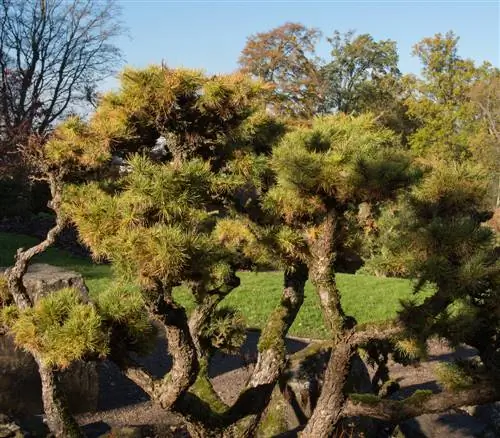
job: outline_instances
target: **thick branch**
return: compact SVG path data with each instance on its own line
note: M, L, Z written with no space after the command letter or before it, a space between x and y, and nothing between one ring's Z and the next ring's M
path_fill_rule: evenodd
M165 330L168 348L173 360L172 370L160 379L155 379L143 368L129 359L115 358L115 361L124 373L128 377L144 390L153 400L157 402L165 409L170 409L187 391L195 381L198 373L199 365L197 358L196 349L190 334L185 309L177 305L172 299L169 291L158 282L154 290L150 292L155 295L149 308L152 317L162 324Z
M37 255L45 251L49 246L53 244L57 236L63 229L65 225L65 219L58 213L61 205L62 189L62 183L55 175L50 175L49 180L52 197L52 201L48 204L56 213L56 225L48 232L46 237L43 241L27 250L20 249L17 251L15 263L13 267L7 270L6 274L9 290L17 306L21 309L31 307L33 304L29 296L23 283L23 279L32 258Z
M403 331L404 327L398 320L381 323L365 324L356 326L356 331L353 337L353 343L356 345L361 345L366 343L371 340L381 340L388 339L397 335Z
M330 436L341 417L345 401L344 387L349 374L351 360L355 350L352 331L348 331L339 337L331 354L327 367L320 397L318 399L316 407L303 432L300 434L301 438L315 438L321 436Z
M425 414L443 412L447 410L467 405L479 405L494 402L500 400L500 387L497 382L485 382L475 387L470 389L454 392L445 392L419 396L418 393L412 397L402 401L398 401L383 399L375 400L369 403L364 403L360 401L351 399L348 400L343 411L343 416L349 417L354 416L367 416L397 424L408 419L416 417Z
M309 265L311 281L316 288L319 298L325 323L334 337L341 333L344 327L345 321L345 315L342 308L340 300L341 296L336 283L335 274L333 270L333 263L335 259L335 252L334 248L336 236L338 232L339 223L334 212L329 212L319 226L315 237L311 239L309 243L311 255Z
M238 428L237 436L242 437L252 436L263 412L269 401L273 390L285 365L285 338L304 300L304 289L308 271L305 265L298 264L285 274L284 288L280 304L273 312L269 318L268 322L261 335L259 343L259 353L256 365L249 381L235 403L226 414L226 425L248 416L252 416L245 425Z

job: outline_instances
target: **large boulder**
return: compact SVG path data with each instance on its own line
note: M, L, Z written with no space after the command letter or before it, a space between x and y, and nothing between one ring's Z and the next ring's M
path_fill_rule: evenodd
M76 289L81 293L84 300L88 302L88 290L82 277L79 273L59 267L47 264L36 263L29 266L28 270L23 279L23 282L31 299L36 302L42 297L52 292L59 290L63 288L72 287ZM0 272L5 271L5 268L0 268Z
M31 356L15 346L11 338L7 336L0 336L0 411L8 412L18 415L40 414L44 411L41 398L41 384L36 363ZM95 363L76 362L63 372L62 381L62 386L67 396L70 407L74 412L83 412L97 409L97 405L99 388L97 367ZM81 275L75 272L45 264L32 264L24 278L24 283L29 295L35 301L46 295L65 287L73 287L80 291L84 299L88 301L88 290ZM4 271L0 267L0 272Z

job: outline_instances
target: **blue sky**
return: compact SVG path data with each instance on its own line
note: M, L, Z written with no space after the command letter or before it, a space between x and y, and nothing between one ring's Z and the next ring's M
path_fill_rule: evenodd
M460 36L459 49L461 55L479 62L487 60L499 66L499 1L393 1L347 1L325 0L321 1L241 0L223 1L117 0L122 7L124 24L128 30L128 36L121 37L118 44L123 51L126 64L140 67L163 61L173 67L183 66L203 69L210 73L231 72L237 68L237 60L248 36L257 32L267 31L288 21L299 22L311 27L317 27L327 36L337 29L343 32L353 28L359 33L370 33L377 39L392 39L397 42L400 56L400 67L403 72L418 73L420 67L417 60L411 56L411 46L424 37L451 30ZM318 45L318 54L326 58L329 53L327 42ZM114 81L109 80L102 84L104 89L114 85Z

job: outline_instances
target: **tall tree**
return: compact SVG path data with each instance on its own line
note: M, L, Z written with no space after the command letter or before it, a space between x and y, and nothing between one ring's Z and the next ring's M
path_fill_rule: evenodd
M16 146L33 133L42 134L52 127L53 123L72 112L81 111L85 102L98 82L113 72L120 57L120 52L114 44L115 37L120 34L119 11L114 1L77 0L70 2L59 0L39 0L33 1L1 0L0 8L0 165L16 164Z
M343 34L336 30L333 36L327 39L332 46L331 54L332 60L321 68L322 81L324 82L324 89L323 110L329 112L360 113L374 108L374 104L382 102L388 103L394 97L393 82L399 78L400 74L398 67L398 55L395 41L389 40L375 41L371 35L367 34L355 35L354 30Z
M498 136L496 130L496 121L498 110L496 103L500 92L498 88L498 70L487 63L477 67L471 60L460 58L458 51L458 38L452 31L444 35L440 34L424 39L414 47L414 53L422 62L422 79L413 78L412 92L407 101L409 115L417 125L417 129L410 138L410 145L415 152L422 156L436 155L442 159L463 161L471 159L492 171L492 185L496 198L498 194L498 175L500 171L498 165Z
M275 112L295 117L310 116L316 112L321 92L315 48L316 43L321 35L320 30L313 28L308 28L298 23L287 23L269 31L256 34L249 37L239 59L239 63L243 72L249 73L274 85L275 100L272 105Z

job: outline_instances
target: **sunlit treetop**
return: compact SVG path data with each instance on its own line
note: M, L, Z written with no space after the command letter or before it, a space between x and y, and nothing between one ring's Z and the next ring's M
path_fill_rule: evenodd
M378 126L370 114L357 117L342 115L324 117L315 119L311 127L300 128L286 135L273 152L271 165L275 172L277 183L270 191L265 200L266 207L290 222L297 220L312 220L334 207L343 212L351 204L355 205L363 201L374 202L384 199L400 187L404 187L411 177L409 173L410 161L406 153L399 147L397 137L389 130Z

